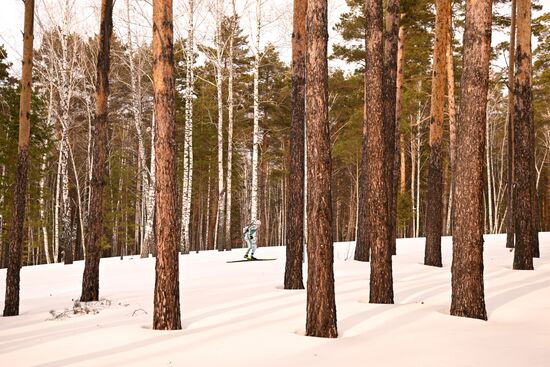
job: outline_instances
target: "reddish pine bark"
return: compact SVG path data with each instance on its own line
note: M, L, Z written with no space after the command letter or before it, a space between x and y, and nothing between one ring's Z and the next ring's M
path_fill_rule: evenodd
M336 305L334 289L332 223L330 136L328 116L328 79L327 46L328 36L327 25L327 0L309 0L306 14L307 34L306 51L306 105L308 177L308 267L306 335L333 338L337 337Z
M366 51L365 62L365 111L363 132L364 160L366 160L365 172L366 180L365 185L367 196L366 201L360 204L366 206L364 223L366 232L366 239L371 249L370 303L393 303L393 289L391 248L389 232L389 187L386 177L387 172L386 149L386 134L384 121L383 88L383 13L382 0L365 0L365 15L366 30L365 47Z
M6 278L6 286L4 316L15 316L19 314L19 302L20 275L22 252L22 245L24 238L24 229L26 194L28 165L29 155L28 151L30 136L30 116L32 84L34 21L34 0L26 0L24 18L24 36L20 101L18 155L15 183L15 188L12 219L9 236L9 248Z
M108 109L109 81L108 77L110 66L110 43L112 31L112 16L113 0L102 0L99 46L98 53L96 88L96 114L93 124L94 131L92 176L90 184L91 190L88 229L88 243L86 247L86 257L83 277L81 301L97 301L99 297L99 276L100 246L103 229L103 189L105 185L105 175L108 144Z
M173 51L173 5L172 0L153 0L153 61L154 110L156 121L155 145L157 177L156 198L156 220L155 229L157 245L157 251L155 275L153 328L159 330L174 330L181 329L181 322L179 298L178 219L177 213L178 199L176 173L175 98L174 60Z
M515 246L513 268L517 270L532 270L536 246L535 239L536 228L535 217L536 210L534 206L535 187L534 148L535 142L532 112L531 49L531 0L517 0L517 40L515 56L514 109L513 125L514 131L513 135L514 163L513 211L515 226Z
M457 131L457 147L454 194L453 231L452 292L451 315L475 318L486 320L487 316L484 298L483 269L483 184L485 148L487 93L489 78L489 64L491 45L491 0L468 0L466 4L466 21L464 37L464 54L461 97Z
M396 133L399 127L396 120L397 70L399 19L399 0L388 0L385 21L384 69L383 84L384 125L386 145L385 157L386 165L386 176L388 192L388 213L389 211L388 224L389 238L392 254L396 254L396 227L397 205L397 177L395 167L398 163L395 156L398 137Z
M305 57L306 35L306 22L307 0L294 0L294 7L293 31L292 40L292 116L290 138L289 170L287 192L287 230L286 261L284 283L284 289L304 289L302 269L304 232L304 136L305 112Z
M442 155L443 151L442 140L443 132L446 74L446 56L448 44L450 11L450 0L436 0L436 21L433 70L432 79L431 108L430 137L430 154L427 190L426 237L424 265L442 267L441 250L441 239L443 223L443 162Z

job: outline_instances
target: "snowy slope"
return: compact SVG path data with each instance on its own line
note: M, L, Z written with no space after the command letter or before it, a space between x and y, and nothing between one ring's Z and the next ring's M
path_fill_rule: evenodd
M180 257L180 276L183 330L170 332L151 330L154 277L154 259L101 259L100 295L111 303L89 307L97 312L52 320L51 310L56 316L72 306L80 291L83 261L67 266L59 264L22 268L21 317L0 318L0 366L224 366L399 366L550 366L550 234L541 234L541 251L543 258L535 260L535 271L512 271L512 253L505 248L505 236L487 236L485 252L485 282L488 322L449 316L451 247L449 238L445 238L443 246L444 265L442 269L422 266L424 239L399 240L398 256L394 257L394 275L395 305L368 305L369 264L352 261L353 243L336 244L335 269L338 325L340 338L331 340L304 336L306 291L286 291L282 289L285 248L259 248L257 257L278 257L277 261L226 264L227 260L239 259L245 250L220 253L214 251ZM0 272L0 306L2 310L6 273Z

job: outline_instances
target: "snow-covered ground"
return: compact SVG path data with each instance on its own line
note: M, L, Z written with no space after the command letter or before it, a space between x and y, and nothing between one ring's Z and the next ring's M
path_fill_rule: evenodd
M424 239L398 240L398 256L394 257L394 279L395 305L368 304L369 264L352 261L353 243L338 243L335 250L335 278L339 339L305 337L306 292L282 290L285 248L259 248L257 257L278 257L276 261L241 263L225 263L243 256L243 249L221 253L214 251L180 257L180 278L183 330L166 332L151 330L154 277L154 259L126 258L122 261L117 258L101 259L100 296L106 299L101 305L91 305L87 314L61 313L73 307L73 300L79 296L83 266L81 261L69 266L58 264L22 268L20 317L0 318L0 366L188 366L282 366L462 366L550 366L550 234L541 234L541 259L535 259L535 271L512 271L512 253L504 247L505 236L487 236L485 251L485 288L489 322L449 316L451 247L449 237L443 242L444 268L422 266ZM3 309L6 270L0 272L0 308Z

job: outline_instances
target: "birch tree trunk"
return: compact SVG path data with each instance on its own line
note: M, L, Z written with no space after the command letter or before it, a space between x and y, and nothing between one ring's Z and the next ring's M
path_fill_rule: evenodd
M147 258L153 251L153 246L155 246L153 227L154 226L156 199L155 195L156 185L156 151L155 147L156 129L155 116L153 113L151 124L151 132L152 136L151 140L149 180L146 191L145 215L146 219L144 233L144 238L142 244L140 258Z
M508 206L506 222L507 230L507 235L506 248L514 248L515 239L514 234L513 186L514 178L514 120L514 79L516 30L516 0L512 0L511 7L510 47L509 49L508 74L508 102L507 125L507 134L508 138L507 151L507 164L508 168L507 177L508 181L507 192Z
M232 245L231 226L231 215L232 193L232 169L233 149L234 97L233 87L234 79L234 41L237 18L235 6L235 0L232 0L232 7L231 30L229 41L228 79L228 138L227 156L226 201L226 207L225 240L226 238L225 247L226 250L231 250Z
M217 143L218 185L218 201L215 230L214 235L214 241L219 251L223 251L224 247L225 227L225 192L223 164L223 77L222 73L223 63L223 48L222 33L223 11L223 1L220 1L217 6L216 48L216 79L217 101L218 110L217 133Z
M15 316L19 314L20 292L20 274L24 236L24 228L26 199L27 177L29 162L30 118L32 83L33 55L34 23L34 0L25 0L22 71L20 101L19 126L18 151L12 219L9 236L9 252L6 279L6 285L5 302L3 316Z
M466 0L466 20L464 36L464 55L458 131L457 132L457 147L461 148L456 160L454 196L455 208L453 215L453 242L451 315L487 320L487 315L484 298L483 253L483 173L485 126L491 43L492 0Z
M88 224L88 243L86 247L86 256L82 287L82 294L80 300L84 302L95 301L99 300L99 278L100 246L103 230L103 190L105 183L105 167L107 159L108 139L108 108L109 86L110 54L110 46L112 30L112 22L113 0L102 0L101 7L100 29L97 68L96 93L96 116L94 122L93 163L92 172L89 219Z
M157 219L155 227L157 243L157 254L155 272L154 307L153 324L154 330L181 330L181 322L179 298L178 222L175 215L177 206L176 157L175 116L175 90L173 46L173 7L172 0L153 0L153 59L154 112L157 122L156 128L157 132L155 141L156 159L156 166L158 170L156 197L156 213Z
M131 106L134 125L136 132L138 147L138 174L139 182L138 187L141 194L140 198L143 208L147 208L147 200L151 183L147 168L146 156L142 125L143 121L141 95L142 97L141 85L138 79L138 71L135 64L134 57L134 46L133 42L134 36L132 31L130 13L130 0L126 0L126 13L127 39L129 51L128 58L130 73L131 101ZM143 247L144 238L136 239ZM152 222L148 232L152 234ZM147 215L153 212L151 207ZM144 219L147 220L147 216L143 216ZM145 224L141 221L140 225Z
M259 77L260 55L260 38L261 16L261 0L256 0L256 28L255 51L253 67L253 133L252 156L252 172L251 195L251 223L258 219L257 213L258 207L258 176L259 154ZM266 222L264 226L268 225Z
M186 45L186 76L185 109L184 152L182 195L182 214L180 244L180 250L183 253L189 253L190 249L190 218L192 194L193 160L193 147L192 143L193 123L193 106L194 84L193 63L194 65L194 26L193 22L194 12L194 0L189 0L188 29L188 33Z

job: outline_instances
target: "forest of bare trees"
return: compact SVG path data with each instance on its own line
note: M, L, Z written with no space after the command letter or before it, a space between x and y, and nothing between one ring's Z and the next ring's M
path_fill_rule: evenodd
M354 260L370 263L370 303L394 303L392 256L399 256L396 238L426 237L424 264L442 268L441 236L453 235L451 315L485 319L483 233L508 233L507 247L514 247L513 269L533 270L533 258L540 256L538 232L550 230L550 113L547 108L550 94L550 14L540 14L539 1L443 0L346 0L346 10L330 30L327 0L295 0L290 61L281 46L264 40L269 26L278 21L271 1L153 0L150 10L135 0L102 0L98 15L99 32L86 33L74 22L79 6L69 0L42 2L36 10L34 0L24 0L25 18L21 75L9 62L5 46L0 48L0 265L7 268L5 316L18 315L21 266L85 260L80 301L98 301L101 257L137 255L156 258L154 329L181 329L179 253L242 248L242 228L259 220L258 246L287 246L284 289L304 289L303 263L307 261L307 336L338 337L333 266L333 242L356 241ZM492 35L497 33L510 40L491 46ZM339 33L339 42L329 45L329 30Z

